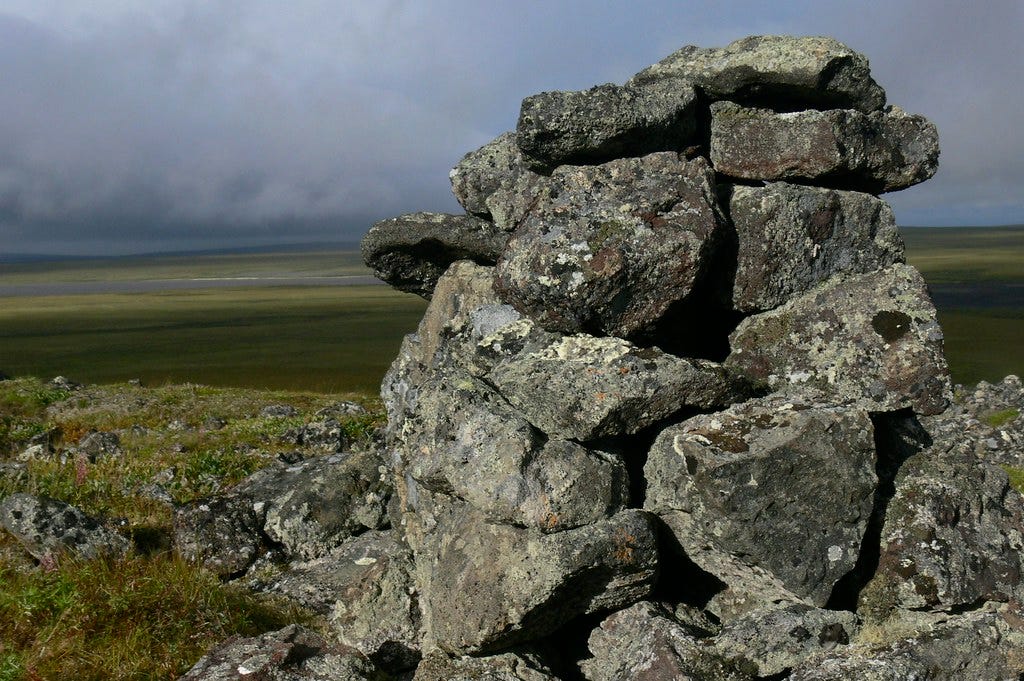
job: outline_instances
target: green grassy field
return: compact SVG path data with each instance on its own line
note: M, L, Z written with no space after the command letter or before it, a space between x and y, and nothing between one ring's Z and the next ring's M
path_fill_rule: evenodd
M933 228L912 227L900 229L907 247L908 261L920 270L930 284L962 283L981 281L1009 281L1024 282L1024 225L1007 227Z

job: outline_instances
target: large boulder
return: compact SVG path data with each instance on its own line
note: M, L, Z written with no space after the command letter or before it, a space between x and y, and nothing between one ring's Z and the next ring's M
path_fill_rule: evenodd
M658 151L681 151L695 141L697 96L691 83L681 80L661 81L638 87L607 84L576 92L556 91L530 96L523 100L517 126L516 141L532 169L544 171L566 164L598 163L627 156L639 156Z
M620 159L596 166L563 166L556 169L506 246L497 265L496 284L500 297L547 329L569 333L580 332L627 337L656 323L673 303L686 297L705 271L722 218L715 194L713 174L704 159L686 161L670 151L637 158Z
M516 211L509 205L509 194L513 195L535 185L542 177L528 168L526 159L516 143L515 132L506 132L480 148L466 154L450 172L449 176L453 193L460 204L468 213L491 220L501 229L511 231L515 225L515 219L508 219Z
M719 102L711 106L711 159L716 171L730 177L748 180L788 180L877 193L903 189L931 178L937 170L939 151L937 129L922 116L908 113L897 107L865 114L856 110L800 111L777 113L767 109L747 108L728 102Z
M732 304L735 309L747 313L771 309L825 281L833 275L867 273L903 261L904 246L897 230L892 210L885 202L865 193L841 191L776 182L763 187L732 186L728 212L736 233L737 265L732 288Z
M87 515L79 509L64 502L44 496L36 496L24 493L16 493L6 496L0 503L0 526L13 535L26 551L39 560L58 558L64 553L87 559L124 556L131 547L130 541L114 530L105 526L97 519Z
M467 259L486 264L494 264L509 236L491 222L470 215L454 215L420 212L380 221L374 224L363 238L361 247L363 260L377 276L398 290L415 293L429 299L437 280L453 261Z
M835 278L773 310L746 318L729 337L733 350L724 365L746 372L753 379L766 381L774 389L790 385L804 385L824 391L831 401L851 402L871 411L892 411L909 407L921 414L942 413L952 396L948 368L942 350L942 333L923 278L913 267L897 265L876 272Z
M870 515L876 483L873 426L867 413L857 409L824 406L801 396L772 396L743 403L713 414L697 416L664 430L654 443L644 469L647 485L646 508L656 512L681 511L690 515L719 548L773 573L788 589L818 606L826 605L835 584L855 566Z
M627 84L638 85L680 78L693 82L712 100L726 99L788 109L800 106L823 108L850 108L868 112L880 109L885 103L885 92L870 76L868 59L835 40L827 37L767 36L748 36L721 48L683 47L659 62L637 73Z

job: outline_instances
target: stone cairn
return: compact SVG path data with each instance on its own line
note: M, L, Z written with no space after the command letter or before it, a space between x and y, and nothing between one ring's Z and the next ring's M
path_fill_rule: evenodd
M925 181L937 170L937 133L932 123L886 103L864 57L828 38L751 37L717 50L685 47L627 81L578 92L547 92L524 99L517 128L465 156L450 175L465 215L412 214L376 223L362 242L365 260L388 283L431 300L417 331L407 337L381 388L389 419L382 452L342 453L281 471L261 472L225 497L178 509L178 550L227 576L252 575L267 542L293 562L264 585L326 615L335 641L295 626L254 639L232 639L199 662L185 679L289 678L542 681L548 679L749 681L755 679L830 680L1019 679L1024 671L1024 497L1010 487L1004 470L977 457L999 438L978 425L976 401L1024 399L1015 376L954 405L934 307L920 274L906 263L891 209L875 195ZM1024 459L1024 425L1002 432L1010 460Z

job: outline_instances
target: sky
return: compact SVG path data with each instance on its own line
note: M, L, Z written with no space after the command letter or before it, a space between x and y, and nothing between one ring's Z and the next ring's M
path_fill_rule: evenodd
M628 2L565 0L467 1L295 0L0 0L0 253L115 254L330 241L357 241L375 220L417 210L462 212L450 193L448 171L465 154L515 126L521 98L542 91L584 89L603 82L619 82L684 45L720 46L750 34L831 35L866 55L890 102L932 119L940 132L940 169L932 181L886 196L902 225L975 225L1024 223L1024 145L1020 122L1024 104L1024 2L1010 0L775 1L632 0Z

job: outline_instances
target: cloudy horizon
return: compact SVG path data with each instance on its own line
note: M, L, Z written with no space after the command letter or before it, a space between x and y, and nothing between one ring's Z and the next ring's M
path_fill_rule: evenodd
M982 10L918 0L858 3L811 1L776 3L647 0L607 7L586 1L483 3L450 0L427 3L234 0L6 0L0 17L0 253L112 254L330 241L356 241L375 219L418 210L459 212L448 185L448 171L464 154L514 126L522 97L549 89L578 89L623 80L685 44L720 46L749 34L831 35L866 55L890 102L928 117L939 127L941 152L939 173L924 185L885 195L903 225L983 225L1024 223L1024 142L1016 120L1024 105L1019 34L1024 24L1024 5L1014 0L987 2Z

